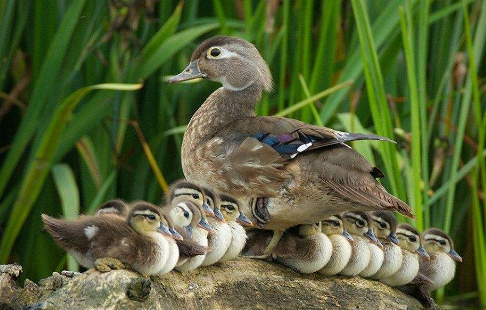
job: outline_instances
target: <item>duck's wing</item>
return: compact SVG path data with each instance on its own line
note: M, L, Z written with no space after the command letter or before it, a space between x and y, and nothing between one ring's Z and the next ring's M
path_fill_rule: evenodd
M81 221L70 221L62 219L57 219L49 216L45 214L42 214L42 219L44 223L44 228L52 237L57 244L61 247L67 250L74 250L81 253L86 253L89 248L89 241L84 231L84 227Z

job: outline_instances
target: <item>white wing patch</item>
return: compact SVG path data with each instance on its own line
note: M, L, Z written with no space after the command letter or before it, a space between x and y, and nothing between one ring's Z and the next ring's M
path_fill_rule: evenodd
M98 233L99 229L100 228L94 225L92 225L84 228L84 232L89 241L90 240Z

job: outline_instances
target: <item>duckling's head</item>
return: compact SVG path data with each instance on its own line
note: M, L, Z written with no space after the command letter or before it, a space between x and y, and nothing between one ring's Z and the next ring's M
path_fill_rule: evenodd
M400 248L407 250L411 252L415 252L427 258L430 258L427 252L422 245L422 242L420 234L414 227L408 224L401 224L398 225L396 234L399 241Z
M343 236L350 241L355 241L352 237L348 232L344 226L343 221L341 215L334 215L322 221L322 232L329 236L332 235L341 235Z
M217 194L212 190L208 188L203 188L203 191L207 205L212 209L215 216L217 220L221 222L225 222L225 220L222 213L221 212L221 201L219 195Z
M224 88L228 90L235 91L243 90L252 85L256 86L269 92L272 88L272 77L268 66L254 45L242 39L228 36L215 36L202 42L192 54L191 61L184 71L170 79L168 83L176 83L197 78L205 78L222 83Z
M457 261L462 262L462 258L454 249L454 244L452 238L448 234L441 230L436 228L430 228L423 232L423 241L425 249L430 253L444 253L449 255L453 259Z
M203 210L202 207L190 201L185 201L185 204L190 211L192 215L192 219L190 223L189 224L184 226L189 236L192 236L193 231L195 227L198 227L208 231L212 231L212 228L209 223L208 223Z
M316 223L312 224L305 224L299 225L299 236L304 237L309 237L321 232L321 223Z
M185 200L191 201L204 210L204 213L209 215L214 216L212 209L207 205L204 193L202 188L196 184L185 180L180 180L171 185L167 201L170 203L177 202Z
M138 232L142 234L148 234L146 233L157 231L161 226L161 215L159 209L155 206L149 203L145 202L135 202L132 206L128 214L127 219L131 227Z
M220 194L221 204L221 209L223 216L226 221L233 221L238 223L244 226L249 226L250 228L253 224L245 215L241 210L240 212L241 203L240 201L232 197L225 194Z
M397 221L395 217L392 212L388 211L375 211L371 213L374 224L374 232L378 238L384 240L388 240L398 245L399 242L396 235Z
M344 226L349 233L361 236L361 235L367 238L374 243L381 246L381 244L374 234L373 231L373 224L370 216L368 213L360 211L347 211L349 212L344 212L342 216L343 220Z
M122 200L118 199L113 199L115 200L110 200L106 202L97 209L96 215L109 214L114 214L124 218L126 217L129 208L127 203Z
M189 207L189 205L194 204L193 202L187 200L185 201L183 200L173 205L168 214L171 219L173 223L180 227L185 227L189 225L193 220L193 213Z

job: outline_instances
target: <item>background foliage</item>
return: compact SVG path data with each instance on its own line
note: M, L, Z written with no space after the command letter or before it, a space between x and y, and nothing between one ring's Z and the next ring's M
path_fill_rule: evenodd
M193 112L218 85L212 82L167 86L166 76L180 72L189 61L192 51L203 38L218 34L240 36L255 44L269 64L274 75L275 91L264 97L257 110L260 115L281 114L340 130L362 132L371 131L395 139L399 144L357 142L352 146L385 171L384 186L414 207L417 218L414 224L421 230L432 225L449 231L465 261L459 268L454 282L447 287L445 301L452 305L486 305L486 204L483 193L486 188L485 141L486 118L484 45L486 41L486 1L462 0L374 0L280 1L233 0L193 1L117 0L104 1L26 0L0 0L0 237L0 263L18 260L24 267L24 276L36 280L65 267L76 268L75 262L67 258L41 230L40 213L75 217L80 213L90 213L103 201L117 196L129 201L138 199L159 202L166 183L181 177L180 148L183 130Z

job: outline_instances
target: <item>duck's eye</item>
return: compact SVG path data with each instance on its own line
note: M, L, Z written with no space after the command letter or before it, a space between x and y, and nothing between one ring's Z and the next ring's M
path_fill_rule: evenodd
M339 227L340 225L338 221L332 221L332 226L335 227Z
M443 240L441 240L439 241L440 245L445 246L446 244L447 243Z
M184 211L184 213L183 214L185 218L189 218L190 215L188 211Z
M192 198L197 199L199 199L200 196L197 194L192 194Z
M364 227L365 225L365 221L360 219L361 220L357 220L356 223L356 225L359 227Z
M386 223L384 223L380 222L379 224L380 228L385 229L387 227Z
M213 48L209 51L209 55L214 58L216 58L221 54L221 50L218 48Z
M155 220L156 219L155 215L147 215L146 217L150 220Z
M226 205L224 206L226 210L227 208L227 210L233 212L231 211L235 211L235 207L231 205Z
M410 242L416 242L417 240L418 239L414 236L410 236L409 239Z

